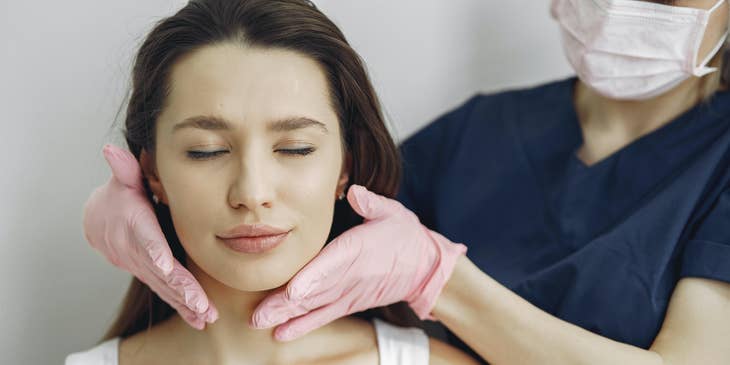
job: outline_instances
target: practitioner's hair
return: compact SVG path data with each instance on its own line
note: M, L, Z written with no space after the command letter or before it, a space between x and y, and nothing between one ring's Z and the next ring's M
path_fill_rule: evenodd
M314 60L319 64L327 78L330 97L341 127L344 149L351 157L349 183L362 185L376 193L390 197L396 196L401 173L398 151L386 127L380 105L361 59L348 43L340 30L310 2L305 0L193 0L175 14L159 21L147 36L136 55L132 75L132 88L128 103L125 124L125 137L130 150L138 160L142 149L154 157L155 145L155 125L170 91L170 72L177 61L202 47L215 44L230 43L248 47L285 49L300 53ZM127 337L148 328L174 315L174 309L161 299L146 285L137 279L133 278L118 316L101 341L119 336ZM422 326L419 320L403 301L393 305L359 313L357 317L366 318L379 317L399 325ZM154 210L175 257L185 266L186 256L174 229L169 209L166 205L157 204ZM332 227L327 242L346 230L362 222L346 200L336 202ZM149 186L145 178L144 184L148 199L152 201Z

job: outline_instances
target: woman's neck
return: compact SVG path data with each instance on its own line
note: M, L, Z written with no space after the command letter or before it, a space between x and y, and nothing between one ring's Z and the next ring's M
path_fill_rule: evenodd
M119 352L120 364L172 363L221 364L308 364L339 363L350 357L368 356L372 359L377 359L377 344L374 330L371 323L352 317L338 319L295 340L287 342L276 341L273 336L274 329L257 330L248 327L249 319L255 308L267 296L280 288L258 292L244 292L227 286L211 277L189 260L188 267L219 312L218 320L201 331L192 328L177 314L147 330L122 341Z
M275 290L255 292L245 292L227 286L211 277L190 260L188 268L202 286L211 302L215 304L219 314L218 320L212 324L207 324L205 329L201 331L194 329L185 323L177 314L163 326L169 326L169 335L174 336L179 345L185 344L186 352L190 352L193 356L208 359L206 362L219 364L238 363L245 359L247 363L265 363L272 359L281 358L291 355L298 346L297 341L293 341L288 343L276 341L273 336L273 328L261 330L253 329L248 326L249 320L254 310L261 301Z
M588 165L596 163L637 139L665 125L691 108L699 102L700 88L700 79L692 77L668 92L651 99L639 101L624 101L607 98L597 93L582 82L578 81L575 89L574 100L584 142L577 152L579 158Z

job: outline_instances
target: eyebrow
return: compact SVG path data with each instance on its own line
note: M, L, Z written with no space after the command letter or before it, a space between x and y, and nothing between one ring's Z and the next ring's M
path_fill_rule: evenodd
M185 128L194 128L206 130L221 130L228 131L233 129L232 124L223 118L216 116L210 116L200 115L187 118L173 127L172 133ZM282 132L289 131L311 127L316 127L326 134L329 132L325 124L310 118L304 117L290 117L268 123L267 129L272 132Z

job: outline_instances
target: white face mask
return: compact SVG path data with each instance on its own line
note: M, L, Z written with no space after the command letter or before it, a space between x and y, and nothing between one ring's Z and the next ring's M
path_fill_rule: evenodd
M604 96L615 99L634 100L649 99L670 90L691 76L701 77L718 69L706 66L712 58L722 47L728 36L727 31L716 46L701 63L697 63L698 54L711 14L719 8L725 0L720 0L709 10L671 6L634 0L552 0L552 15L561 25L565 51L569 61L582 81Z

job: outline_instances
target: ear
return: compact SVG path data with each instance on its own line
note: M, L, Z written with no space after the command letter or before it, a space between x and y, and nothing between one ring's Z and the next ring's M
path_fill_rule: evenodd
M340 176L338 182L336 192L336 197L346 194L347 187L349 180L349 175L351 170L352 164L352 159L350 153L346 153L343 163L343 165Z
M158 198L160 202L169 205L167 197L163 186L159 178L153 156L146 152L146 150L142 149L139 158L144 178L146 178L152 191Z

